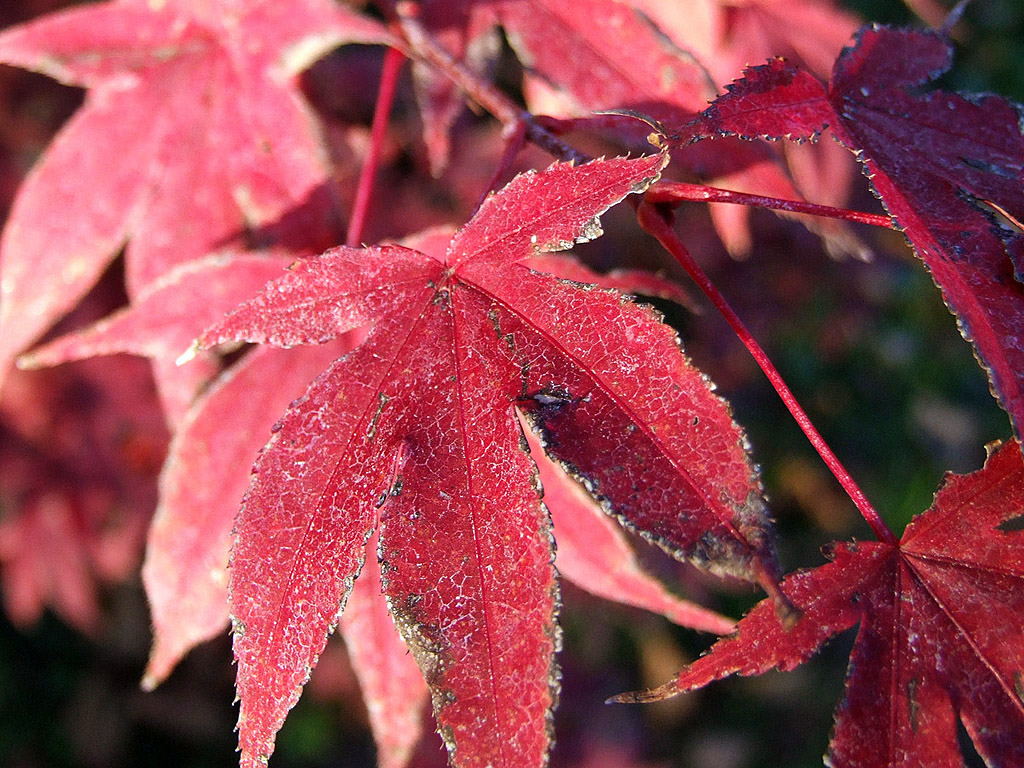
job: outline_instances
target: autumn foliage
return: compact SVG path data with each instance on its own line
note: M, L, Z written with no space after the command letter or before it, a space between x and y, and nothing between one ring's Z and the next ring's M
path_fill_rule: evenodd
M1021 109L1004 98L939 91L931 83L949 68L959 9L943 20L932 3L915 4L938 28L865 26L823 0L480 0L350 3L327 0L109 0L56 11L0 31L0 61L85 89L84 101L34 163L13 198L0 245L0 546L5 607L13 622L28 627L48 606L84 632L103 623L97 593L141 568L154 634L142 688L157 689L193 647L231 630L237 673L241 766L262 766L337 628L366 701L380 766L403 768L416 759L428 707L454 767L545 766L560 689L560 580L722 638L662 687L614 697L628 703L664 699L731 676L800 666L838 632L858 628L827 757L831 766L961 765L966 742L990 766L1024 766L1024 465L1018 440L1024 420L1024 140ZM715 237L733 257L758 259L757 208L774 210L806 227L837 261L869 258L868 227L900 231L941 294L1010 420L1005 439L972 474L947 476L931 505L896 535L818 433L769 359L685 244ZM786 573L756 454L728 403L682 349L676 330L640 296L726 318L877 539L828 544L826 564ZM738 622L677 595L645 569L637 538L728 584L747 581L766 596ZM601 269L577 257L573 246L601 239L605 213L646 258L608 253ZM694 203L708 204L700 238L673 217ZM671 256L692 283L637 268ZM867 185L882 207L850 211L848 201Z

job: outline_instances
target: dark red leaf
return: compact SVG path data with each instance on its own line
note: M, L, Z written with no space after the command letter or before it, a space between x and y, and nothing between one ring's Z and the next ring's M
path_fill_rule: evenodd
M831 552L832 562L816 569L793 574L783 582L783 591L803 613L794 627L785 627L768 601L762 602L740 622L737 634L718 642L709 653L680 673L677 680L650 694L624 695L624 700L651 700L698 688L730 674L755 675L773 668L789 670L805 662L829 637L860 623L847 677L846 696L838 708L828 764L835 766L962 766L957 739L957 716L988 765L1024 764L1024 704L1020 685L1024 672L1024 531L1003 531L1000 525L1024 513L1024 464L1016 440L991 455L982 470L966 476L948 476L932 507L909 524L898 547L876 542L836 544Z
M642 569L622 531L583 488L545 455L537 437L528 428L524 430L544 491L544 501L551 513L557 544L556 566L560 575L587 591L604 598L662 614L679 625L720 634L729 633L735 624L732 620L673 595L660 583Z
M774 138L808 138L829 126L837 138L859 156L878 196L924 261L990 377L994 393L1008 412L1018 434L1024 423L1024 347L1018 340L1024 288L1020 282L1024 257L1024 236L1018 224L1024 217L1024 145L1018 108L996 96L969 97L938 91L921 96L910 91L949 69L951 58L950 44L937 33L874 27L860 31L856 46L838 58L828 91L817 81L779 60L751 69L711 106L692 130L696 136L724 134Z
M439 729L459 766L541 765L547 753L558 631L550 528L514 411L517 404L530 411L556 457L574 467L606 508L677 555L771 586L776 568L758 481L745 453L743 437L704 378L681 356L674 334L651 313L614 293L561 281L531 271L525 264L537 252L560 250L601 233L596 217L627 194L644 190L659 174L664 157L598 161L579 167L563 164L520 177L486 202L440 257L398 246L335 250L302 263L201 337L204 345L235 339L288 345L323 342L356 325L374 324L367 341L322 374L285 416L260 459L238 522L230 574L239 672L243 765L269 755L276 732L320 653L358 570L378 515L383 585L396 622L431 687Z

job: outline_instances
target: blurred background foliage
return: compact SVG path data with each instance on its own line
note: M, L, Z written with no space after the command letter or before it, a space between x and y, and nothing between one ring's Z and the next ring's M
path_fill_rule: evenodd
M749 259L731 260L709 232L704 208L680 210L680 231L777 364L817 425L895 531L928 506L944 471L974 470L983 463L985 442L1011 436L1007 420L991 399L985 379L929 277L896 233L857 230L876 254L872 263L832 260L802 226L755 211L755 247ZM648 708L603 705L607 695L661 683L712 641L651 615L603 602L566 585L562 618L565 634L562 701L557 714L553 766L743 768L821 766L852 640L850 632L831 643L813 662L791 673L733 680ZM16 627L0 613L0 765L16 768L115 768L140 765L198 768L234 765L233 669L227 637L195 650L165 684L147 695L138 686L149 645L149 620L138 577L103 593L104 622L91 637L81 635L47 611L33 627ZM788 570L822 563L820 547L831 539L871 536L740 345L708 307L700 317L657 303L681 334L688 353L715 380L747 430L778 521L784 567ZM334 645L280 735L273 764L279 768L374 765L373 747L357 686L340 645ZM1014 0L976 0L957 29L957 62L942 87L993 92L1024 102L1024 6ZM81 93L46 78L0 67L0 212L6 210L22 176L59 126L80 103ZM647 566L687 595L737 617L759 598L746 587L718 583L639 545ZM359 53L366 80L344 104L329 104L330 87L317 79L344 65L345 54L314 69L307 89L321 107L366 123L373 107L379 53ZM627 214L612 213L605 221L607 236L580 251L595 264L651 263L651 242L637 236ZM846 5L867 20L900 24L920 23L904 4L887 0L850 0ZM0 9L0 27L67 5L58 0L7 0ZM439 743L432 734L414 763L420 766L444 765ZM878 205L864 188L850 206L875 211ZM415 158L398 156L390 173L416 166ZM423 193L445 200L444 180ZM407 86L397 114L412 110Z

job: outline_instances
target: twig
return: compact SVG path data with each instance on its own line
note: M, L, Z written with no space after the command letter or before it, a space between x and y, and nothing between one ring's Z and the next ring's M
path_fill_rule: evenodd
M407 2L399 2L396 7L399 25L404 34L412 55L424 61L447 76L470 98L500 121L505 128L521 123L524 127L526 139L555 157L580 164L586 162L592 158L567 144L538 123L532 114L522 109L492 84L478 76L456 60L432 38L416 17L416 6Z

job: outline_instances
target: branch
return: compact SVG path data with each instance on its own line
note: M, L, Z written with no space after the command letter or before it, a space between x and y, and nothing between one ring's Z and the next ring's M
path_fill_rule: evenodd
M371 142L361 170L346 239L346 245L352 247L359 246L362 237L387 125L394 99L398 77L405 55L396 48L388 48L385 53L371 131Z
M531 113L523 109L489 82L479 77L455 59L441 46L437 43L416 17L416 7L407 1L396 5L399 25L405 36L411 55L443 73L470 98L500 121L507 131L514 130L517 124L524 125L525 138L555 157L580 164L588 161L592 158L570 146L538 123Z

